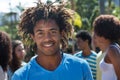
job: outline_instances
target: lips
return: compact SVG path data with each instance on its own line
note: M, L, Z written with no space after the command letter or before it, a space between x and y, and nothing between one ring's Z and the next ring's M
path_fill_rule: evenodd
M55 44L52 42L48 42L50 43L43 43L43 46L46 47L51 47Z

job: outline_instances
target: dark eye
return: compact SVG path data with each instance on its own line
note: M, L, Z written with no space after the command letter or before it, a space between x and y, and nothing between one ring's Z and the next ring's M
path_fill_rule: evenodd
M42 35L43 33L44 32L39 32L38 35Z
M51 34L55 35L53 34L57 34L57 31L56 30L52 30L51 33Z
M45 34L42 32L38 32L37 35L39 37L41 37Z
M56 33L58 32L54 30L53 32L52 30L52 33Z

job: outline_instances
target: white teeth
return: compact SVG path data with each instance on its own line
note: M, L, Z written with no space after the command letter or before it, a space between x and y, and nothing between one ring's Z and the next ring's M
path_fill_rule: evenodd
M53 45L54 44L44 44L44 46L49 47Z

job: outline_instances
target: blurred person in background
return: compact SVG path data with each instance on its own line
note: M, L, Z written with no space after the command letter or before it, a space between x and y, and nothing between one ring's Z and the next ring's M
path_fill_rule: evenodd
M11 51L12 53L12 47L11 40L8 34L8 33L1 31L0 32L0 80L8 80L7 75L7 70L8 64L12 57L11 54L12 56Z
M100 62L100 69L102 72L102 80L120 80L120 47L118 43L120 38L120 22L118 18L112 15L101 15L99 16L95 19L93 23L94 31L93 39L96 41L98 47L99 47L103 54L104 55L101 61Z
M10 63L9 64L9 68L7 72L8 74L8 80L11 80L11 78L14 72L18 69L26 64L26 62L24 62L24 60L26 53L24 46L22 42L23 41L17 40L13 40L12 43L12 59Z
M93 75L93 79L96 80L96 63L97 65L96 61L97 53L96 52L92 50L91 46L92 38L90 34L87 30L82 30L78 31L76 35L77 41L77 43L76 43L78 47L78 48L80 51L74 54L76 56L80 58L84 59L88 62L91 69Z

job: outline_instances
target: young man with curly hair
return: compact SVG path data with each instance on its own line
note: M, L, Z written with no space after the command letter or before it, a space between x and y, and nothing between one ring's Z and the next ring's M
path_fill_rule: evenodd
M63 5L45 4L44 4L40 2L36 7L29 8L23 12L19 26L19 30L24 40L30 40L31 37L36 46L36 50L37 56L33 57L28 64L21 68L15 72L12 78L12 80L54 80L93 80L92 77L91 73L90 68L87 63L87 62L83 60L73 56L69 54L67 54L62 51L61 50L67 46L68 39L71 34L72 29L72 25L70 23L71 13L69 9L64 8L64 6Z

